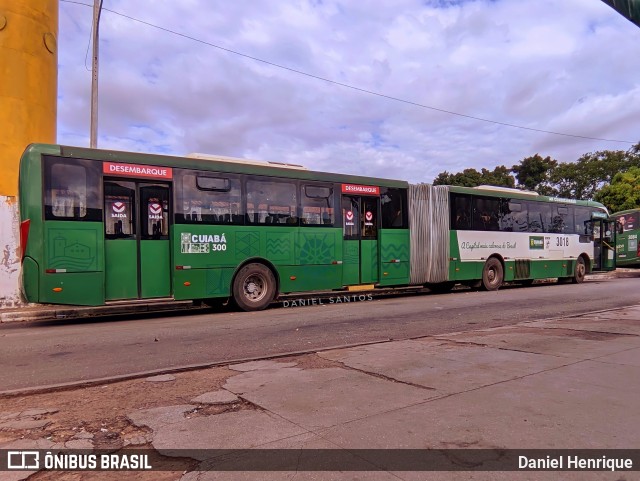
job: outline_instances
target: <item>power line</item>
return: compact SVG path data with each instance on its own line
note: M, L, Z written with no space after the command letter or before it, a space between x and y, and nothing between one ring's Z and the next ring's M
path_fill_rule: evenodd
M607 139L552 131L523 126L474 116L427 105L412 101L365 89L309 73L246 54L179 32L103 7L103 10L139 23L224 51L239 56L258 62L294 73L364 93L413 106L483 122L514 128L536 132L568 137L609 142L635 144L638 142L623 140ZM91 7L91 5L79 1L71 0L59 0L62 2L76 4Z

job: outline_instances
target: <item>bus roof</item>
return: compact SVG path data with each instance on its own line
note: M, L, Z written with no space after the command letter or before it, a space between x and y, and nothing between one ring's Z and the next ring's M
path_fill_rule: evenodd
M541 195L536 192L527 190L523 190L512 188L499 186L483 185L472 187L477 190L488 191L501 192L531 196L537 197Z
M191 158L207 160L215 162L220 162L241 163L247 165L255 165L279 168L284 168L302 170L310 170L303 165L290 163L269 161L265 161L231 157L200 153L191 153L185 156Z
M453 192L481 196L485 196L507 198L545 202L576 205L600 208L606 210L605 206L599 202L588 200L579 200L540 195L534 192L502 187L485 186L475 187L470 187L450 186L450 191Z
M621 211L616 212L611 214L611 216L626 215L636 213L640 211L640 208L636 208L632 209L629 209Z
M22 156L23 160L31 155L58 155L64 157L136 164L157 164L170 167L243 174L252 174L295 179L344 183L367 184L390 187L407 188L408 182L399 180L387 179L346 174L340 174L298 169L293 169L281 164L263 164L251 162L238 162L238 158L231 161L224 157L204 158L182 157L165 155L108 150L50 144L35 143L29 145Z

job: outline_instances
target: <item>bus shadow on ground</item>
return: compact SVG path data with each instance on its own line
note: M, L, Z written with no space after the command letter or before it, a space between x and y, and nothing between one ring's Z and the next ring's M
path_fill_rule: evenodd
M27 322L21 323L20 327L41 327L58 326L81 325L97 324L115 322L141 321L162 318L169 318L193 315L212 314L217 314L236 311L233 307L226 306L212 307L206 306L204 307L196 307L188 309L174 310L167 310L151 312L141 312L127 313L109 314L86 317L68 317Z

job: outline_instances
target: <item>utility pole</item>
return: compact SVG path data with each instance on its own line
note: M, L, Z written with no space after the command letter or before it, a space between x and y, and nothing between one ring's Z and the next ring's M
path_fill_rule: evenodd
M98 69L99 47L99 23L103 0L94 0L93 17L93 48L92 71L91 107L90 140L90 148L97 148L97 135L98 113Z

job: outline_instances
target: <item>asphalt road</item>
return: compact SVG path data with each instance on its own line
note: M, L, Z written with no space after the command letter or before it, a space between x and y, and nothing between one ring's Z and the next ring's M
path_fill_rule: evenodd
M495 292L458 291L447 294L405 295L354 303L328 304L305 307L275 308L256 313L226 311L132 318L98 319L6 324L0 326L0 392L65 383L98 379L207 363L216 363L392 339L403 339L466 330L507 325L523 321L576 314L630 305L640 304L640 277L628 278L605 278L590 280L581 285L540 284L529 287L508 287Z

